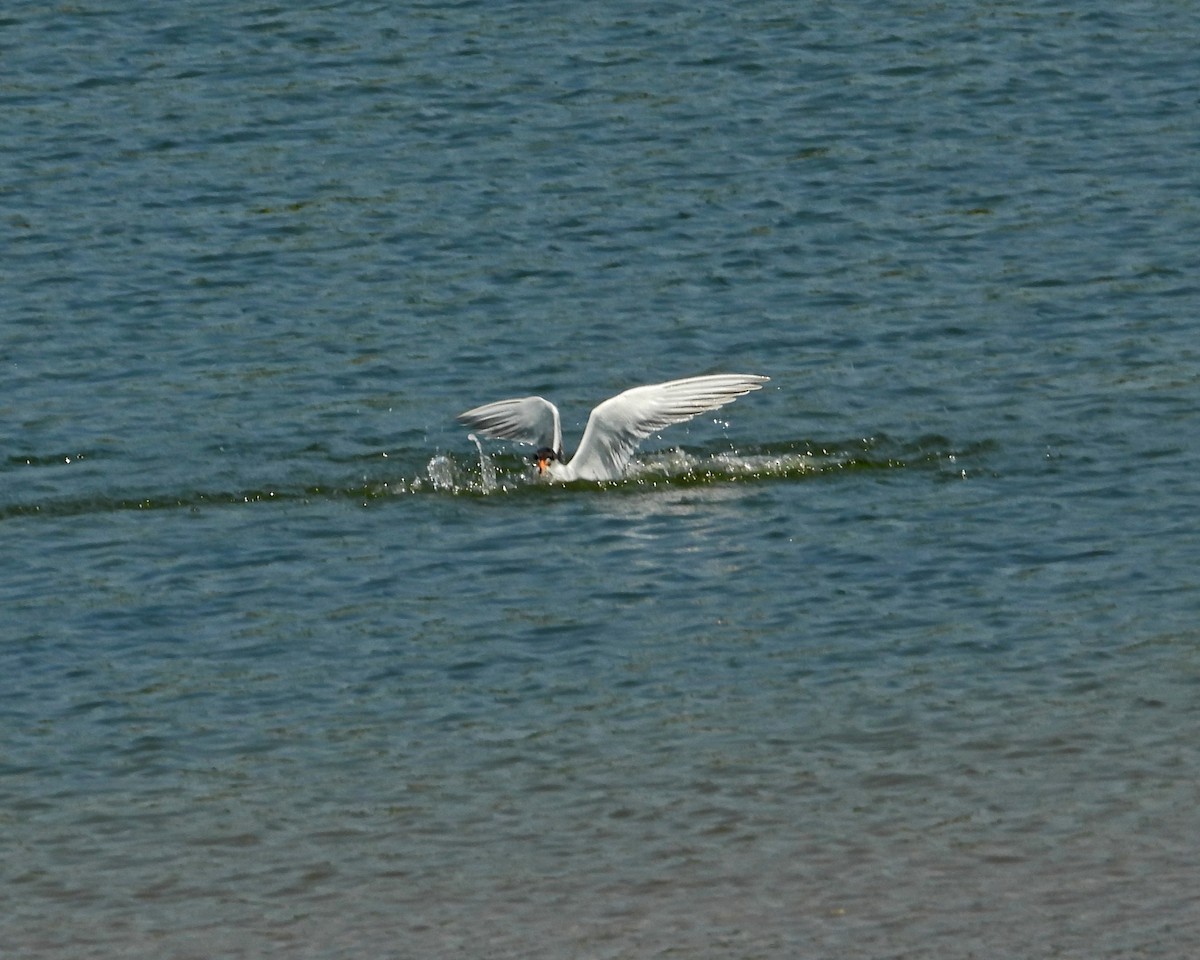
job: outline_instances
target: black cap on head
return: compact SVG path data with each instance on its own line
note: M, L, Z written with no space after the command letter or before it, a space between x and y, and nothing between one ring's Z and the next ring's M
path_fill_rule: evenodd
M543 447L538 449L533 459L537 467L539 475L545 474L548 470L549 464L559 459L558 454L552 449L547 447Z

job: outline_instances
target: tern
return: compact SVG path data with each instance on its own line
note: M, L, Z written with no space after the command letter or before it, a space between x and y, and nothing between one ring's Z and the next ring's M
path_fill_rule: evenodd
M477 407L456 416L457 421L493 439L505 439L535 445L538 474L566 483L574 480L608 481L622 479L638 442L670 425L687 421L700 414L720 407L760 387L770 379L765 376L742 374L718 374L686 378L631 388L599 404L591 412L579 448L569 461L564 458L559 410L554 404L539 396L502 400Z

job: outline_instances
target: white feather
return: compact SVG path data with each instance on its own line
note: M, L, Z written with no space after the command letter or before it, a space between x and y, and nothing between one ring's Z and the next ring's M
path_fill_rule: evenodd
M567 464L562 462L560 417L556 406L539 396L505 400L478 407L459 415L457 420L489 437L513 440L553 449L560 460L548 464L551 477L558 480L616 480L622 478L638 442L672 424L684 422L701 413L718 408L760 387L770 378L756 375L723 374L688 378L632 388L598 405L591 413L577 453Z

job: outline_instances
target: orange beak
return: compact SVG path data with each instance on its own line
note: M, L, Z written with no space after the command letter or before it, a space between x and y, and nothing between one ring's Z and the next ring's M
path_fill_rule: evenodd
M542 457L538 459L537 464L539 475L541 475L545 473L548 467L549 462L549 458Z

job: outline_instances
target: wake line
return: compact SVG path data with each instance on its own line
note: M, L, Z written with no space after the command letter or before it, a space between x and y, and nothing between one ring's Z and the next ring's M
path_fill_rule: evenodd
M186 509L197 510L206 507L226 507L251 504L274 503L302 503L322 499L337 499L370 501L391 495L393 491L386 482L358 487L314 487L291 491L276 489L213 493L198 492L185 495L162 494L142 497L94 496L76 499L64 498L29 504L11 504L0 507L0 521L29 516L66 517L93 513L140 512Z
M396 496L540 496L551 490L588 490L635 494L666 488L808 480L835 473L927 468L949 476L968 476L963 464L995 447L986 441L957 449L943 437L924 437L904 445L873 437L840 444L788 443L761 446L744 452L693 453L674 448L641 456L626 479L602 482L543 483L534 478L527 459L511 452L488 454L479 444L476 457L436 454L415 478L376 478L348 484L254 487L239 491L196 491L129 496L120 494L51 498L38 502L0 505L0 521L32 517L67 517L98 513L212 509L272 503L293 505L319 501L341 501L366 507Z

